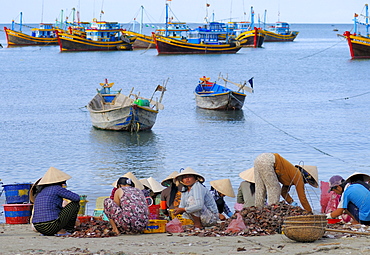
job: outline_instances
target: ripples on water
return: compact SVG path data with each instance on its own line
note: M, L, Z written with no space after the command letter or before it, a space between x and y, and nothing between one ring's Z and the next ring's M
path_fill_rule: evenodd
M189 166L205 176L208 188L210 180L230 178L236 192L241 180L237 174L253 165L254 157L263 152L277 152L294 164L302 161L306 164L318 166L320 180L327 181L333 174L341 174L344 178L355 171L369 172L369 151L368 84L370 61L351 61L346 41L336 36L331 25L292 25L301 32L294 43L265 43L262 49L243 49L235 55L197 55L157 56L155 50L137 50L130 52L102 52L60 53L58 47L21 47L0 49L2 95L1 99L2 117L0 123L0 135L2 143L0 150L0 178L7 184L15 182L33 182L43 175L50 166L56 167L74 176L68 183L70 190L89 196L88 210L91 214L97 197L111 194L111 183L126 172L131 171L139 178L153 177L160 181L173 171ZM105 78L114 83L116 89L123 88L122 93L128 93L132 87L143 96L150 97L155 87L170 77L163 102L166 108L158 114L157 121L152 131L134 134L97 130L92 128L88 113L84 107L94 95L99 85ZM205 75L216 81L220 72L237 82L242 82L254 76L255 93L247 96L243 110L236 112L214 112L196 108L193 92L199 78ZM308 196L315 210L320 211L319 199L320 191L307 186ZM351 25L336 25L340 32L351 29ZM4 33L0 32L0 43L6 45ZM231 206L236 200L227 198Z

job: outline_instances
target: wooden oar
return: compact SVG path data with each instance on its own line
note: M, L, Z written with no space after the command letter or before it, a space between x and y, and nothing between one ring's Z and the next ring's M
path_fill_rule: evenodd
M249 87L244 86L247 84L245 83L244 85L237 83L231 81L221 76L219 78L223 79L226 82L232 83L233 84L244 90L249 91L247 92L253 93L253 89Z
M325 228L326 231L334 232L347 233L351 234L364 235L370 235L370 233L368 232L361 232L355 231L345 230L341 230L335 229Z

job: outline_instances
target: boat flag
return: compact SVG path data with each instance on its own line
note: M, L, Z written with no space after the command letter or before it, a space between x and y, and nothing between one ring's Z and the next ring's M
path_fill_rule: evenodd
M155 91L166 91L166 88L160 85L158 85Z
M206 3L206 7L210 7L210 4L208 3Z
M254 77L251 78L247 81L250 83L252 90L253 88L253 79Z

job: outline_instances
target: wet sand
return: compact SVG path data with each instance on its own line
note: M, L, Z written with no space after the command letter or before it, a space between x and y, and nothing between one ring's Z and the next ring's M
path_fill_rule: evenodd
M229 236L209 237L189 236L183 233L170 235L166 233L131 235L123 235L106 238L83 238L42 236L38 233L32 231L29 224L0 224L0 239L1 245L0 254L98 254L102 255L111 254L191 254L264 254L272 253L283 254L370 254L370 241L369 236L362 236L358 235L351 237L343 237L335 238L328 231L324 237L312 243L301 243L291 240L284 235L280 234L268 236L245 237L241 236Z

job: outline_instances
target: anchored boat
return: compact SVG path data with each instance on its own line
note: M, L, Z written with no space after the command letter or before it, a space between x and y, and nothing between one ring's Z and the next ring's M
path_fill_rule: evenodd
M95 128L107 130L125 131L136 132L144 130L150 130L156 122L156 118L159 111L164 109L164 107L161 103L163 95L166 90L166 85L162 86L158 85L155 90L151 98L147 99L134 94L133 93L134 87L128 95L121 94L121 90L117 91L110 90L115 83L108 83L107 78L104 83L99 83L102 87L91 101L88 103L87 108L89 110L92 124ZM159 101L154 101L153 96L157 91L161 92Z

